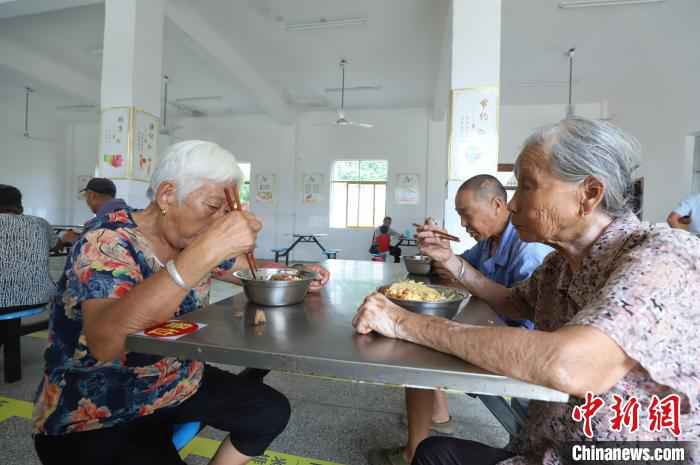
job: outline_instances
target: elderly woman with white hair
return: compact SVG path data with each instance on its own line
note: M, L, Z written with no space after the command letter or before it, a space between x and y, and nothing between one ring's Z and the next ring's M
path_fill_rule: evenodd
M172 442L173 425L196 420L228 433L211 464L241 464L258 455L284 430L291 412L286 397L269 387L197 361L127 352L124 345L127 336L200 308L207 301L212 274L231 281L231 268L244 267L245 261L235 259L253 249L261 224L252 213L229 211L224 190L243 178L234 156L213 142L185 141L168 148L154 172L148 192L152 202L142 211L119 210L99 218L100 224L84 235L72 249L51 310L49 344L45 354L46 365L34 408L34 436L36 449L43 464L183 464ZM323 276L316 290L328 280L328 273L316 266Z
M492 372L569 393L569 403L530 401L527 422L509 450L460 439L433 437L421 442L412 461L415 465L562 463L572 456L574 441L697 441L700 436L700 274L700 241L686 232L640 222L627 206L638 157L638 142L607 123L573 117L534 133L526 142L516 162L517 191L509 204L513 222L522 240L547 243L556 249L530 278L510 290L480 276L435 234L436 227L425 226L418 234L422 251L442 263L473 293L510 318L534 320L535 332L506 327L477 327L407 312L377 293L365 299L353 323L362 335L371 331L421 344L456 356ZM688 463L698 462L698 451L686 450Z

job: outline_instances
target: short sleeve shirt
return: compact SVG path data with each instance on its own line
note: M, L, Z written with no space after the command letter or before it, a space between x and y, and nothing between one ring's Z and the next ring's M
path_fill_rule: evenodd
M593 439L597 441L697 441L700 436L700 339L696 336L700 330L700 239L665 225L651 225L640 222L631 214L613 221L595 242L579 271L573 273L558 252L550 255L530 279L513 288L516 304L527 308L534 319L536 328L545 331L554 331L568 325L583 325L596 328L615 341L638 365L608 391L597 396L606 403L592 419ZM566 442L586 440L580 423L574 422L571 415L574 407L583 403L583 399L572 397L568 403L530 401L527 424L516 442L517 456L501 463L509 465L542 463L558 465L562 461L560 452ZM671 393L680 396L680 418L681 434L676 438L668 428L650 433L650 407L654 396L661 400ZM639 428L635 433L623 426L619 432L611 428L615 395L626 401L634 397L640 402ZM688 463L700 463L697 446Z
M91 299L120 299L141 282L161 269L161 265L153 252L147 239L141 234L128 210L119 210L99 217L100 224L82 236L72 249L51 307L49 345L45 353L46 366L36 395L33 421L35 434L60 435L114 426L154 412L161 408L178 405L196 392L202 379L203 367L202 362L128 352L118 359L107 362L99 362L90 353L84 333L82 303ZM176 317L188 313L207 303L211 277L207 277L188 293L177 310ZM233 261L222 264L215 272L222 273L233 266Z
M674 210L674 212L682 216L686 216L690 215L691 221L688 227L689 231L697 234L700 233L700 192L689 196L683 199Z

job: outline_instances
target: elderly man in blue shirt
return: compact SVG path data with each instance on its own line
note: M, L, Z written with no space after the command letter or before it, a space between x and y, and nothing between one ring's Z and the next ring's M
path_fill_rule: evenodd
M506 287L511 287L529 277L553 249L543 244L522 242L512 224L507 207L507 197L505 189L498 179L490 175L477 175L464 182L460 187L455 198L455 208L461 219L461 224L471 236L478 241L476 245L462 254L461 259L450 251L433 257L437 273L442 277L448 279L460 278L465 272L465 267L473 267L486 277ZM455 428L448 410L447 396L442 391L436 391L406 388L408 442L405 448L391 449L378 449L371 451L368 458L371 465L398 465L411 462L416 448L421 441L427 438L430 430L446 434L452 434ZM534 324L529 321L516 321L503 318L507 324L532 329ZM454 260L460 261L455 276L446 264Z

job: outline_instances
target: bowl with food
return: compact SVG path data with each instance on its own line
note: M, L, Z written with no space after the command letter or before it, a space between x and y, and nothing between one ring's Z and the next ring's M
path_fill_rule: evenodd
M426 284L409 280L404 280L379 288L378 291L382 293L390 300L403 308L416 313L438 316L449 319L453 319L459 314L462 303L471 296L466 290L443 286Z
M256 280L249 270L241 270L233 273L235 277L241 280L245 294L249 301L264 306L284 306L296 304L304 300L312 281L319 279L319 275L313 272L291 268L260 268L256 270Z
M403 259L405 267L408 272L409 273L417 275L427 275L431 273L431 265L432 261L430 257L422 255L416 255L414 256L404 256Z

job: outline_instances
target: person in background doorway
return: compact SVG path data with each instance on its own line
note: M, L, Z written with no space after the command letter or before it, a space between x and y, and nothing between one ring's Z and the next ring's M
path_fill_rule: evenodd
M692 233L696 234L700 233L700 193L696 193L688 196L682 200L674 210L670 212L667 218L667 222L672 228L683 229L687 230Z

